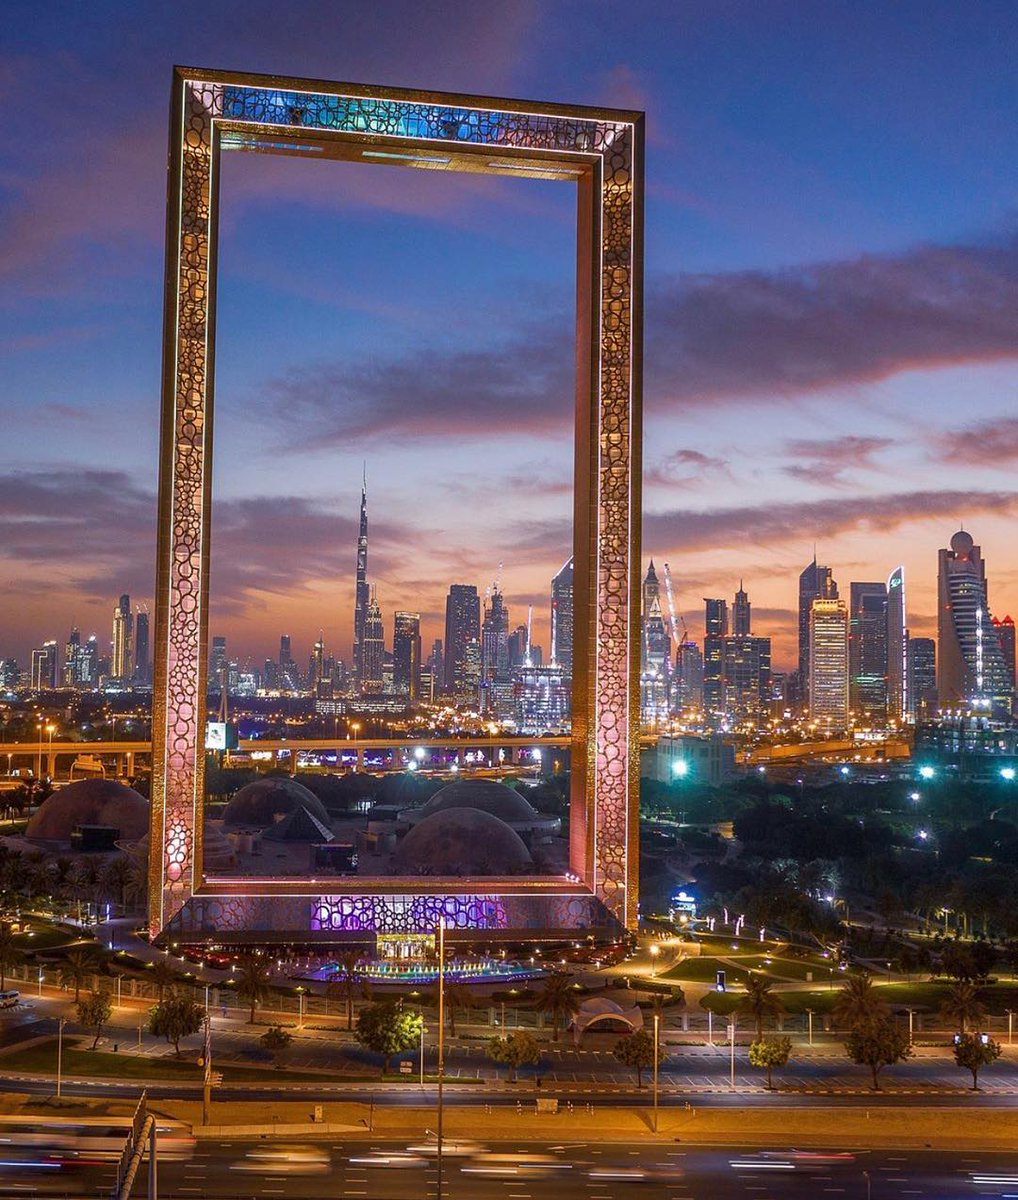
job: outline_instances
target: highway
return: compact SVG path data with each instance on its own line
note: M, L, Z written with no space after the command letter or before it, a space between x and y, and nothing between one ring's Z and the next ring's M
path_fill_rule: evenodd
M1018 1154L901 1150L796 1153L744 1147L709 1147L674 1144L575 1142L550 1146L508 1140L486 1143L485 1153L446 1158L443 1196L458 1200L540 1200L544 1197L610 1200L631 1194L680 1200L814 1200L819 1197L877 1200L917 1197L945 1200L971 1196L1014 1196L1018 1191ZM365 1139L284 1142L239 1140L201 1141L192 1160L158 1164L159 1196L185 1200L293 1197L309 1200L355 1197L378 1200L424 1200L437 1195L435 1166L431 1158L401 1166L381 1164L407 1151L407 1143ZM66 1178L75 1195L107 1194L113 1182L113 1169L102 1166ZM134 1195L145 1196L144 1170L136 1183ZM511 1160L522 1152L534 1161Z

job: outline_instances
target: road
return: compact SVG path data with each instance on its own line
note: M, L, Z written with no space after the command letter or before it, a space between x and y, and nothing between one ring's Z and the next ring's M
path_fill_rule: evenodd
M457 1200L560 1200L581 1196L588 1200L613 1200L639 1186L639 1195L674 1200L811 1200L826 1196L865 1200L896 1200L907 1197L951 1198L971 1196L1013 1196L1018 1190L1018 1154L894 1150L857 1152L845 1158L799 1158L792 1154L737 1147L648 1146L644 1143L580 1143L547 1147L504 1141L488 1143L487 1149L498 1154L527 1153L548 1156L553 1164L542 1174L482 1157L446 1160L444 1196ZM393 1170L367 1164L362 1160L406 1150L405 1142L321 1140L310 1153L323 1156L322 1173L289 1174L285 1163L251 1157L277 1144L264 1141L201 1142L192 1160L159 1165L159 1196L186 1200L294 1197L309 1200L355 1197L371 1200L423 1200L437 1195L434 1163ZM107 1194L114 1179L110 1168L91 1169L74 1178L77 1195ZM145 1196L144 1170L133 1194Z

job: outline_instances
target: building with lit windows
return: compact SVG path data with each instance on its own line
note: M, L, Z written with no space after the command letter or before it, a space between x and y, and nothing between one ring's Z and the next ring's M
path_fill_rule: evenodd
M375 589L372 587L370 597L365 616L362 658L361 694L376 695L384 692L384 634L382 616Z
M838 598L838 589L830 567L818 564L814 553L813 559L800 574L798 593L798 697L808 709L810 680L810 628L812 605L815 599L831 600Z
M573 661L573 557L571 556L551 580L551 664L560 666L567 675L571 676Z
M888 627L888 595L886 585L878 582L851 582L850 587L849 616L849 700L851 711L858 717L882 723L887 715Z
M977 699L1010 713L1013 689L989 607L985 566L980 550L969 533L960 530L952 536L949 548L940 549L938 557L938 640L937 684L938 702L941 708L955 708Z
M703 708L709 713L719 713L724 709L724 640L728 633L728 614L726 601L718 598L705 598L705 633L703 647Z
M114 610L113 621L112 652L111 674L119 680L129 680L133 672L133 620L129 594L122 594Z
M393 661L393 689L396 693L407 696L411 703L418 701L420 690L421 656L420 612L397 611L394 616Z
M900 566L892 571L887 582L887 715L890 720L901 722L908 720L913 708L909 696L908 650L909 634L907 626L907 616L904 569Z
M467 647L480 640L480 598L475 585L451 584L446 601L443 673L445 693L458 698L475 697L479 674L467 669Z
M810 611L809 640L809 711L811 720L831 730L845 730L849 723L849 701L848 608L844 601L837 599L814 599Z
M908 643L908 654L910 715L917 720L929 718L937 707L936 659L936 644L933 638L910 637Z

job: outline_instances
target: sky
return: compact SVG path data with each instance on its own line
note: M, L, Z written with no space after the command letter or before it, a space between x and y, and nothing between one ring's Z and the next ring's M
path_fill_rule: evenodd
M984 547L993 613L1018 612L1015 467L1018 453L1018 26L1011 3L664 2L314 3L217 3L15 3L5 5L0 94L8 119L0 149L0 656L18 655L76 625L108 642L116 596L148 601L153 589L167 119L173 63L645 110L647 122L644 558L670 563L677 605L694 637L702 633L703 596L731 596L742 578L754 606L754 632L773 635L777 667L792 665L797 575L816 549L847 595L849 582L883 578L904 562L912 633L935 630L936 551L962 523ZM421 610L426 644L436 635L449 582L489 584L499 568L514 625L534 606L534 640L547 646L548 584L570 549L574 185L235 154L224 155L217 353L211 632L227 634L231 655L264 659L288 631L300 660L320 632L341 657L349 652L359 480L367 468L371 523L370 567L389 634L395 608Z

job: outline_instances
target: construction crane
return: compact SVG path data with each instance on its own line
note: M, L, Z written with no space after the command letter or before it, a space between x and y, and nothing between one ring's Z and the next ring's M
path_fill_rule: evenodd
M503 568L503 562L501 559L498 563L495 577L491 584L485 589L484 599L486 603L490 598L493 592L498 592Z
M669 564L665 561L663 571L670 622L670 629L672 640L676 647L680 644L677 625L677 620ZM683 640L687 635L684 618L683 622Z

